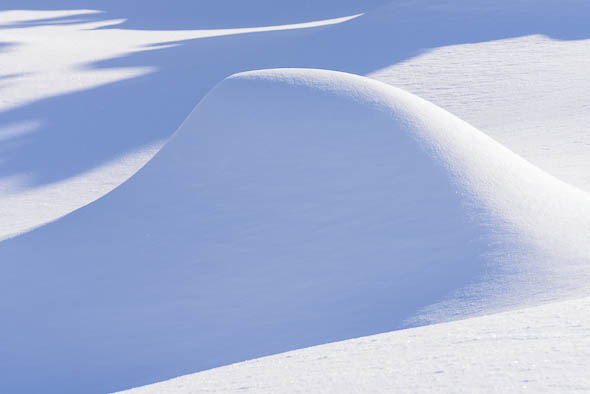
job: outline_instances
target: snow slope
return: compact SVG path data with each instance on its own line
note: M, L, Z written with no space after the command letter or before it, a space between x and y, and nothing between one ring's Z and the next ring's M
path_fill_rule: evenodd
M397 1L373 11L383 0L357 0L287 1L251 0L244 2L213 0L174 0L172 8L158 0L131 1L103 0L2 0L0 7L0 234L1 240L55 219L102 196L138 170L156 152L198 102L218 81L236 72L273 67L301 67L331 69L366 75L408 90L452 112L544 170L575 186L590 190L589 120L590 78L587 53L590 49L590 3L585 0L436 0ZM339 17L366 13L346 22ZM284 30L285 25L295 25L299 28Z
M590 389L590 376L587 372L587 364L590 357L590 299L582 298L538 307L441 324L398 331L303 349L210 370L125 392L130 394L247 393L268 394L295 393L478 393L587 393Z
M279 69L238 74L224 80L197 107L166 146L141 171L110 194L52 224L0 244L0 260L4 262L0 286L0 311L7 320L2 329L11 342L2 344L1 391L44 392L112 391L273 353L406 327L587 294L589 250L585 247L590 226L590 195L544 172L458 118L425 100L372 79L324 70Z
M460 44L428 51L416 57L371 73L370 77L407 90L437 104L465 120L538 166L565 181L585 190L590 190L590 131L590 112L587 105L590 86L590 40L557 40L541 35L534 35L480 43Z

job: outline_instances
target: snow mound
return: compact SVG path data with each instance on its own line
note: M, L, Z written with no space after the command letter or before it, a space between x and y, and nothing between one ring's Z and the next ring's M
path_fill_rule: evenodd
M0 311L6 320L1 333L12 342L2 344L0 391L12 392L15 388L48 392L112 391L277 352L406 327L584 294L589 272L590 196L542 171L450 113L409 93L364 77L324 70L280 69L242 73L227 78L203 99L170 141L142 170L112 193L50 225L0 244L3 273L0 280ZM37 371L36 379L30 379L29 370Z

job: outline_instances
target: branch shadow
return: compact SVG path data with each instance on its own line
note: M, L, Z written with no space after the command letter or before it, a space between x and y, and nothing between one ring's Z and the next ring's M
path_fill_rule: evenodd
M361 2L354 0L304 0L296 2L269 0L238 1L234 0L201 0L197 1L173 0L165 2L150 0L146 1L138 0L58 0L59 5L45 0L3 0L0 10L20 9L39 10L87 9L103 11L101 15L96 17L104 19L126 19L120 27L128 29L155 30L181 30L204 29L237 28L257 26L269 26L299 23L357 14L387 3L391 0L365 0Z

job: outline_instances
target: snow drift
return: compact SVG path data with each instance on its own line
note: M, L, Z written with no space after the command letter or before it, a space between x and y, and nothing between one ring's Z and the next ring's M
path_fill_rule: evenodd
M551 177L463 121L436 106L406 92L364 77L323 70L279 69L236 74L219 84L196 108L165 147L142 170L112 193L52 224L0 244L3 272L0 282L0 311L4 319L0 366L2 391L61 392L113 391L258 356L430 322L447 320L467 315L585 294L589 268L590 200L588 194Z

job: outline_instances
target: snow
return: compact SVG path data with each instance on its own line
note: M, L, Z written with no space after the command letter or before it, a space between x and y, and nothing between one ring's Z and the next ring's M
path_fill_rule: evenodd
M229 29L157 30L118 29L124 19L106 19L98 10L80 10L48 11L18 10L0 12L1 41L9 44L0 54L0 78L2 123L0 127L0 139L3 143L0 193L3 203L1 207L0 239L4 239L56 219L100 197L124 181L146 163L161 146L199 99L187 92L188 97L170 103L166 95L155 97L146 93L152 89L155 77L147 77L161 71L162 66L104 66L105 61L142 52L156 51L176 46L181 41L266 32L306 29L339 23L352 19L358 15L295 24ZM163 73L175 83L184 83L181 77L188 73L201 77L189 67L178 76L176 70ZM123 91L112 84L138 78L148 79L149 83L126 85ZM102 19L89 20L68 19L74 17L102 16ZM198 62L199 57L190 52L189 62ZM89 90L93 93L82 97L72 94ZM201 78L200 83L207 85L207 78ZM163 83L168 90L170 80Z
M590 145L590 134L587 126L590 122L590 115L587 104L587 93L590 88L590 59L587 55L590 50L590 40L557 41L541 35L531 36L438 48L408 60L372 73L368 76L389 84L403 88L439 105L465 120L541 168L567 182L590 191L590 156L588 152Z
M16 339L2 350L12 361L2 369L9 374L4 383L22 386L20 373L32 364L39 371L40 383L71 393L91 385L99 391L129 387L190 370L201 370L259 356L403 327L587 294L588 266L584 231L590 227L590 196L543 172L460 119L426 101L401 90L367 78L326 70L277 69L240 73L225 79L200 103L165 147L136 175L103 198L50 225L0 244L0 259L4 262L2 312L8 319L3 331ZM59 379L72 368L77 372L65 382ZM96 382L97 376L109 376L108 382ZM81 352L89 357L83 361L74 356ZM38 389L31 380L30 391Z
M120 390L265 355L404 328L505 311L511 312L384 334L393 338L418 335L424 347L410 347L395 361L380 342L363 354L358 340L341 342L347 362L318 361L317 373L302 366L296 377L257 361L186 377L186 390L195 391L215 373L210 389L236 388L225 371L236 371L236 386L279 392L298 386L303 390L425 391L439 384L448 391L517 391L525 379L533 391L571 391L587 389L583 335L590 255L589 69L590 5L586 0L548 1L459 0L278 2L273 0L177 2L100 0L3 0L0 6L0 229L1 299L0 384L0 392L102 392ZM516 368L503 357L528 365L550 348L552 368ZM356 365L364 374L382 366L395 375L353 380ZM420 354L429 353L442 364L431 373ZM268 376L263 388L246 376ZM489 347L480 332L499 336ZM473 379L460 374L464 365L472 365ZM554 329L555 336L522 334ZM332 377L333 386L322 384L324 375Z
M0 205L0 239L10 237L58 218L102 196L127 179L150 159L198 102L217 82L236 72L275 67L301 67L331 69L372 76L405 89L439 105L472 124L547 172L587 190L589 182L587 115L588 88L587 57L589 3L583 0L559 2L526 0L508 1L425 0L387 4L386 0L300 2L256 0L245 2L175 0L173 8L155 0L144 1L92 0L4 0L0 6L0 107L3 130L37 122L37 127L25 138L14 138L2 144L2 166L0 170L0 197L9 203ZM351 20L344 16L364 15Z
M442 393L557 393L584 393L590 391L590 377L587 372L587 361L590 356L590 317L587 311L590 306L589 297L537 307L465 320L398 331L303 349L214 369L127 391L128 394L241 393L279 394L287 393L430 393L434 391Z

